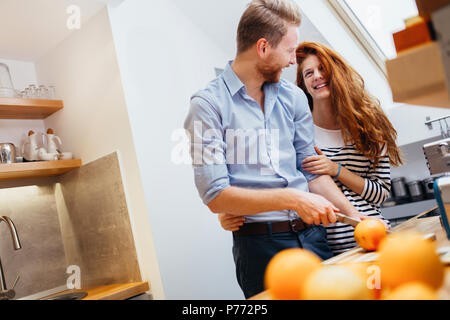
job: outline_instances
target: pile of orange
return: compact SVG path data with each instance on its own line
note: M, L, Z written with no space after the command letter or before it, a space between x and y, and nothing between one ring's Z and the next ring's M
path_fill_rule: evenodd
M291 300L295 299L318 300L359 300L363 299L418 300L438 300L437 290L442 286L444 278L444 267L436 252L436 246L433 241L424 239L422 234L414 232L400 232L395 234L384 236L379 243L371 242L378 250L378 259L375 264L363 263L347 263L336 265L322 265L320 259L312 253L304 249L290 249L282 251L272 258L266 270L265 279L265 285L273 299Z

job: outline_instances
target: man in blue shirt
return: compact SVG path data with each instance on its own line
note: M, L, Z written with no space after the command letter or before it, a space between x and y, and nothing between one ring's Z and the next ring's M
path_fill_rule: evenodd
M240 20L237 39L238 51L235 60L229 63L222 74L203 89L192 96L190 110L185 122L185 127L191 139L191 151L196 186L203 201L212 212L245 217L245 224L233 234L233 251L238 282L247 299L264 290L264 271L270 259L281 250L294 247L304 248L315 253L323 259L331 258L332 254L326 241L326 231L323 225L336 222L335 212L339 211L356 218L362 217L327 175L319 176L301 170L303 159L315 154L313 123L306 96L297 86L280 78L282 69L296 63L295 51L298 43L298 28L301 20L298 7L290 0L252 0Z

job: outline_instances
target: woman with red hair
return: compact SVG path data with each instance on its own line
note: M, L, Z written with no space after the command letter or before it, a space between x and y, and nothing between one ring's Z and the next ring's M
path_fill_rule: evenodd
M316 149L318 155L303 160L302 168L311 173L330 175L353 205L365 216L383 219L380 210L381 205L389 195L391 185L390 178L390 165L398 166L402 164L401 154L396 143L397 133L381 108L379 101L366 91L363 78L337 53L323 44L312 42L304 42L299 45L296 51L298 67L297 76L297 84L307 95L314 121ZM336 255L355 246L352 227L338 222L327 227L327 237L330 247Z

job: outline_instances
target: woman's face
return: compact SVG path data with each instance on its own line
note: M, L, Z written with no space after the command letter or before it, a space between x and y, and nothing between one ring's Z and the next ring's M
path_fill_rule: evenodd
M303 61L302 68L302 75L308 92L312 97L314 101L318 101L324 99L330 99L329 81L326 77L324 72L323 67L320 61L316 55L310 55Z

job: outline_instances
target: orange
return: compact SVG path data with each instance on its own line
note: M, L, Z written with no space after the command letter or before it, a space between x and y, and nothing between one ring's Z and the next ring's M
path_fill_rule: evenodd
M385 298L385 300L440 300L435 290L429 286L423 283L417 282L412 282L401 285L388 294Z
M442 285L444 277L444 267L440 260L436 250L436 246L433 241L423 239L423 235L417 232L411 231L400 231L402 232L390 235L380 244L378 264L381 272L381 283L383 288L392 289L405 283L418 281L426 284L430 286L434 289L438 289Z
M301 289L306 278L312 272L321 267L321 259L311 252L304 249L296 248L284 250L275 255L270 261L265 272L265 285L271 294L273 299L286 300L291 300L300 299Z
M368 218L363 220L355 226L354 237L359 246L366 250L373 251L377 250L378 246L382 239L386 236L386 232L385 225L378 219Z
M307 279L303 287L302 297L307 300L368 300L372 298L372 295L365 282L360 276L349 269L341 266L326 266L311 274Z
M366 281L368 277L367 269L370 265L370 263L366 262L346 262L338 265L341 266L350 270L359 276Z

